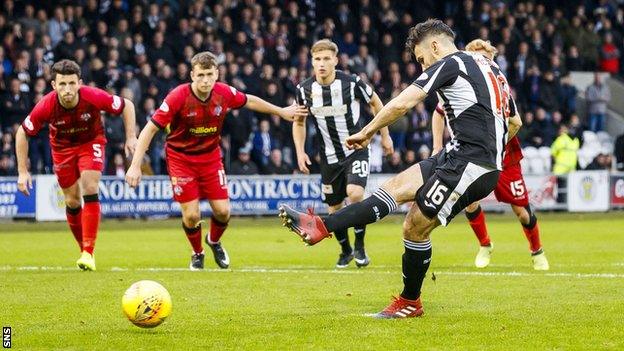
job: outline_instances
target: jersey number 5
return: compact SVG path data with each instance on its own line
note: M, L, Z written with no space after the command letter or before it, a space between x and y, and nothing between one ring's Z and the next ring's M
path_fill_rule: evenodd
M98 158L102 157L102 153L101 144L92 144L93 152L94 156L97 158Z

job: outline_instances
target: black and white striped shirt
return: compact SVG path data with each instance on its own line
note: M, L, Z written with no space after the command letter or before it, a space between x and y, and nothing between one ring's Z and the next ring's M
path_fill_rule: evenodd
M457 158L466 160L483 166L495 168L501 170L507 136L507 119L510 115L510 109L515 107L510 106L509 90L505 76L494 62L479 54L469 52L459 51L443 58L428 68L413 84L423 89L427 94L436 91L445 109L452 140L446 145L446 150Z
M364 125L364 120L360 118L360 101L369 103L373 95L373 89L362 81L359 77L340 71L336 71L336 78L330 85L322 85L316 81L315 77L310 77L297 85L297 103L308 107L318 132L318 138L322 160L327 164L334 164L342 161L355 151L346 148L345 143L347 137L360 131Z

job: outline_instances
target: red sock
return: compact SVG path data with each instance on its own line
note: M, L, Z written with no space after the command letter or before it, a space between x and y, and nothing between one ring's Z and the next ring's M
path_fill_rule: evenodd
M542 248L540 240L539 231L539 227L536 220L537 219L533 220L526 226L523 225L523 230L526 237L529 242L531 252L534 253L538 251ZM534 225L530 228L531 223Z
M199 253L203 252L202 240L201 225L201 224L194 228L190 228L186 227L183 223L183 228L186 234L187 238L192 246L195 253Z
M97 236L100 220L100 214L101 210L98 195L94 194L95 195L88 195L84 196L84 206L82 212L82 244L83 251L93 254L95 244Z
M485 221L485 217L483 212L480 206L475 212L470 213L466 211L466 217L468 218L470 225L479 241L481 246L488 246L491 244L489 236L487 231L487 227Z
M82 233L81 212L81 207L75 208L66 207L66 213L67 221L71 231L82 252Z
M219 241L222 236L228 225L228 222L224 223L217 220L216 220L214 216L211 219L210 232L208 237L208 241L211 243L215 243L219 242Z

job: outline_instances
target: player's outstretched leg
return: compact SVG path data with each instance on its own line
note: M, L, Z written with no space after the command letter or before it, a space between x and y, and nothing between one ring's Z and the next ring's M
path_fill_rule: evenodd
M322 218L313 214L310 210L306 213L299 212L286 205L280 206L279 213L284 225L301 237L306 244L313 245L326 238L331 237L331 233L337 230L351 227L362 226L379 221L393 211L397 209L399 205L413 200L416 193L423 183L420 165L416 164L390 179L369 197L360 202L348 205L335 213Z
M229 200L225 199L226 200L210 200L210 204L213 211L213 214L211 218L210 232L206 235L205 242L211 249L216 263L220 268L225 269L229 267L230 261L229 256L222 244L220 240L226 229L227 228L230 216L230 211Z
M523 231L529 243L534 270L549 270L549 264L541 244L540 237L539 228L536 217L531 208L530 205L523 207L512 205L512 209L517 216L523 227Z
M326 238L331 236L331 232L351 227L360 226L375 222L383 218L393 211L398 207L397 202L387 189L382 187L371 196L359 203L351 204L336 212L323 218L317 216L310 212L306 213L296 211L286 205L280 206L280 216L283 220L285 225L301 237L306 244L313 245Z
M480 244L480 248L475 260L475 266L478 268L484 268L489 265L493 249L493 245L488 234L487 227L485 221L485 216L478 202L476 202L465 208L465 214Z
M394 299L385 309L375 315L376 318L408 318L421 316L424 312L420 297L422 285L430 264L432 255L432 248L429 236L431 232L440 223L435 219L431 220L425 217L416 204L410 210L403 224L404 245L405 249L402 259L403 280L404 286L403 290L399 297Z

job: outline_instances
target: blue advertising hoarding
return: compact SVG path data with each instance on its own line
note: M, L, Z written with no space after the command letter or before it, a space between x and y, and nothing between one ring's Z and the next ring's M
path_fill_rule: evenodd
M36 186L33 184L33 189L30 189L30 196L27 196L18 191L16 177L0 177L0 218L35 218L36 200ZM34 179L32 183L37 182Z

